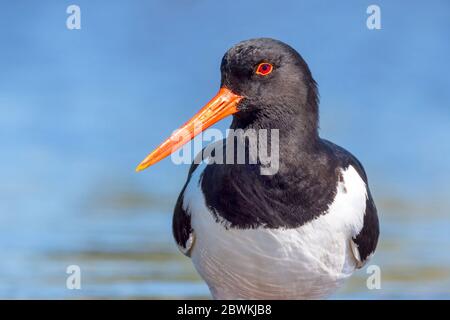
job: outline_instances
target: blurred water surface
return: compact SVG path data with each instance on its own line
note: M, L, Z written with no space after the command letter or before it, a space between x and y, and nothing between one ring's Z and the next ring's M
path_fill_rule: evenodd
M187 174L188 166L176 166L167 159L141 174L134 173L134 167L157 144L188 118L215 93L219 85L219 64L223 53L237 41L262 36L278 38L298 49L309 63L321 92L321 135L351 150L365 165L379 210L382 230L378 251L371 262L382 268L382 290L367 290L365 270L360 270L333 298L397 298L450 298L450 151L449 58L450 4L444 0L415 3L404 1L376 1L382 10L382 31L369 31L365 25L367 1L352 1L337 4L326 1L248 1L225 4L217 1L78 1L82 11L82 30L69 32L65 26L67 1L3 2L0 6L0 220L0 298L209 298L209 293L188 260L178 252L171 236L172 209ZM66 290L66 266L78 264L82 271L82 290ZM230 124L228 120L216 126L223 130Z

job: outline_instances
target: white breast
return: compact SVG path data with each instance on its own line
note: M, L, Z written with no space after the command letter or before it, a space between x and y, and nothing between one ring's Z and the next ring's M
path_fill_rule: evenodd
M350 166L343 174L343 181L339 183L336 197L326 213L298 228L292 229L267 229L263 228L251 229L226 228L226 221L217 222L206 206L204 197L199 185L201 175L206 165L202 164L195 171L185 192L183 206L191 213L191 224L195 234L195 243L190 255L197 270L208 285L214 298L223 299L312 299L324 297L333 292L343 280L350 276L355 269L356 261L352 253L351 240L362 228L366 202L366 186L354 168Z

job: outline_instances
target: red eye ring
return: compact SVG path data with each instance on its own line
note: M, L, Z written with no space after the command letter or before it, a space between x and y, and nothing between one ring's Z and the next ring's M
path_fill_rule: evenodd
M264 63L260 63L256 69L256 74L266 76L272 72L273 70L273 65L269 63L263 62Z

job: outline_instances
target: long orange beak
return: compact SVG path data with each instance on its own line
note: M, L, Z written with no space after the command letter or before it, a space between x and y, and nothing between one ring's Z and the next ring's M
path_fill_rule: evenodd
M219 91L215 97L210 101L196 114L178 130L173 133L170 137L161 144L152 152L137 166L136 171L141 171L165 158L166 157L176 151L198 134L217 122L226 117L237 112L237 106L239 102L243 97L233 93L231 90L223 87Z

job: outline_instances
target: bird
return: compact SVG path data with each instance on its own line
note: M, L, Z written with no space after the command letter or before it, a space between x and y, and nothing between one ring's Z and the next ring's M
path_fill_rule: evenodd
M257 154L254 163L225 163L207 161L215 152L205 155L206 148L196 156L203 161L194 161L189 169L188 176L175 205L172 226L174 238L180 251L192 260L194 267L208 286L213 299L327 299L358 269L362 268L374 254L379 236L379 222L376 207L369 188L367 175L360 161L345 149L319 136L319 98L318 87L306 62L294 48L283 42L270 38L256 38L239 42L226 52L221 61L221 84L218 94L185 124L160 145L139 164L135 171L141 171L163 159L180 148L198 134L225 117L232 116L230 130L278 130L278 170L273 174L260 174L264 164ZM230 146L230 139L222 139L220 148ZM246 155L250 154L250 144L243 142Z

